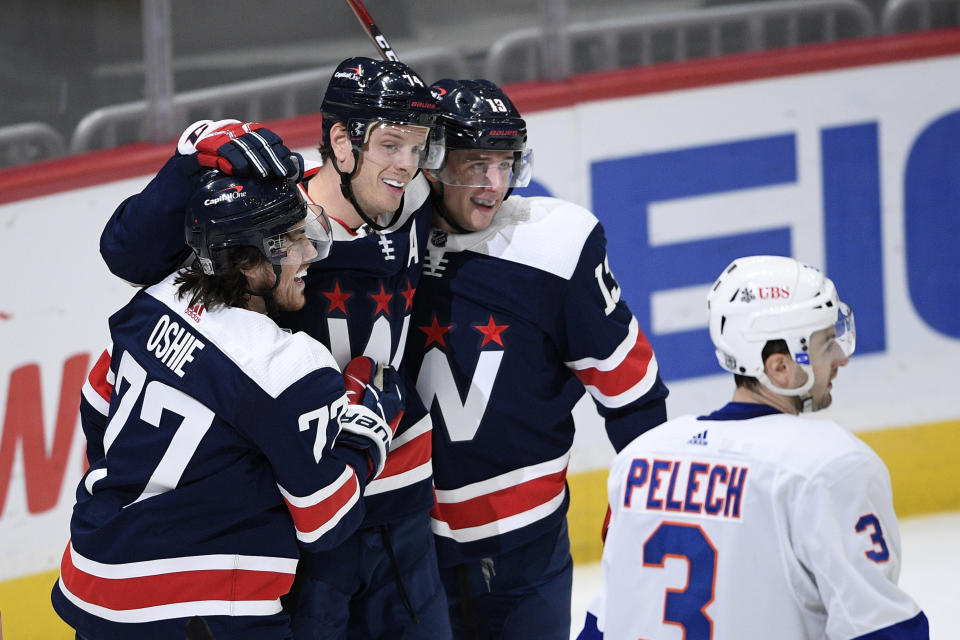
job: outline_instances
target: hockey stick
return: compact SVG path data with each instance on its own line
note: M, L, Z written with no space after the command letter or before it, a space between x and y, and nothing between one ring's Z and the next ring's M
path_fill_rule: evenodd
M396 53L395 53L360 0L347 0L348 4L357 18L366 33L384 60L400 61Z

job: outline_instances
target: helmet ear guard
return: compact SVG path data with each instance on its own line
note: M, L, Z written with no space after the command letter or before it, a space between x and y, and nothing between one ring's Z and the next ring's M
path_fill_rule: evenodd
M709 333L715 346L719 366L732 373L755 378L767 388L781 395L794 396L807 400L814 381L814 373L810 361L810 340L814 333L832 326L837 328L837 342L847 358L855 350L855 327L851 309L839 300L834 283L817 269L790 258L775 256L751 256L734 260L715 282L707 298ZM762 352L768 341L783 340L787 345L791 359L806 373L806 381L798 388L782 388L775 385L766 374Z

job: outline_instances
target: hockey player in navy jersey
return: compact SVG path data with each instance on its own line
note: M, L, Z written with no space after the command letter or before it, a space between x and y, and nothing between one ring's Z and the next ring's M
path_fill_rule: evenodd
M343 61L332 76L323 100L322 165L307 164L299 186L308 201L322 203L333 223L333 241L329 257L311 267L304 281L306 302L301 310L277 314L280 326L303 331L326 345L340 365L361 354L400 368L431 219L430 206L424 206L429 189L423 177L415 178L420 167L438 166L444 149L434 126L436 103L415 71L398 62L353 58ZM397 637L442 639L450 636L445 595L438 574L428 513L433 503L431 480L431 421L411 392L383 474L365 488L367 515L360 530L336 549L308 556L302 561L295 596L294 630L297 638L347 638ZM144 190L121 203L101 236L101 252L111 271L130 282L153 283L182 260L182 236L169 222L182 212L183 200L199 164L245 175L295 175L305 166L298 154L291 153L277 135L255 123L201 121L190 127L181 138L177 153Z
M181 229L198 261L139 293L110 319L111 344L83 386L81 415L90 466L79 485L60 577L51 595L55 609L85 640L183 638L188 620L201 615L218 639L291 639L290 617L281 610L280 598L292 585L300 549L327 549L339 545L357 529L363 519L363 488L382 471L401 403L398 374L389 367L376 373L371 359L359 358L346 368L347 386L329 350L305 334L283 332L265 313L271 309L295 310L303 306L306 265L327 255L331 229L320 207L306 205L295 185L278 180L237 179L211 171L189 202Z
M617 450L665 418L666 389L659 376L656 358L638 323L623 301L607 261L603 228L588 210L555 198L508 197L513 187L526 185L531 169L525 122L502 90L491 82L442 80L432 86L445 130L447 153L443 167L426 171L437 211L407 346L409 371L417 376L417 390L434 418L434 479L437 499L432 522L456 638L569 638L572 566L565 515L569 501L565 480L574 431L571 410L587 390L605 421L608 437Z
M832 281L815 268L786 257L756 256L737 259L720 274L707 298L709 330L721 368L735 375L733 401L709 415L678 417L634 440L614 460L608 482L611 516L605 538L602 591L589 610L580 640L677 637L749 640L851 640L928 640L928 621L919 607L897 585L901 562L900 542L888 471L878 456L852 433L831 420L798 417L802 413L826 408L832 403L832 382L855 350L853 314L840 300Z

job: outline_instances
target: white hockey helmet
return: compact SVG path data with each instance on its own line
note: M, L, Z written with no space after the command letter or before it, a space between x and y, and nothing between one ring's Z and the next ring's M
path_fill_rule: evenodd
M751 256L733 260L716 281L707 297L709 331L720 366L731 373L757 378L759 382L778 394L807 398L815 379L809 358L810 338L814 332L836 325L836 340L847 358L855 349L855 326L852 312L848 306L840 301L833 282L817 269L791 258L776 256ZM786 389L774 385L765 374L762 353L767 341L784 340L791 356L807 375L806 382L800 388Z

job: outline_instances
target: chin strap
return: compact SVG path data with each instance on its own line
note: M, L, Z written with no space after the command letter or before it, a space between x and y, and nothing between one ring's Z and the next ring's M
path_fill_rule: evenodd
M444 185L442 182L437 182L438 189L430 188L430 197L436 211L443 220L452 228L455 233L471 233L455 221L443 203Z
M393 213L392 217L386 225L380 225L365 213L362 208L356 200L352 191L352 187L351 183L352 179L359 169L360 159L360 152L355 148L351 149L354 160L354 168L352 172L348 173L341 170L335 157L331 156L331 161L335 170L340 177L340 186L341 192L345 199L350 203L366 225L378 231L382 231L388 228L394 224L398 218L403 208L404 200L404 196L401 197L400 205Z
M812 369L807 365L799 365L807 376L807 380L800 387L789 389L779 387L772 382L766 374L762 371L755 375L758 381L767 389L779 395L789 397L798 413L808 413L813 411L813 398L810 391L814 383L814 374Z
M282 270L282 267L278 265L272 265L275 276L275 281L269 289L262 291L254 291L248 288L243 291L249 295L263 298L266 309L266 314L268 317L275 318L279 312L279 308L273 296L273 295L279 284Z

